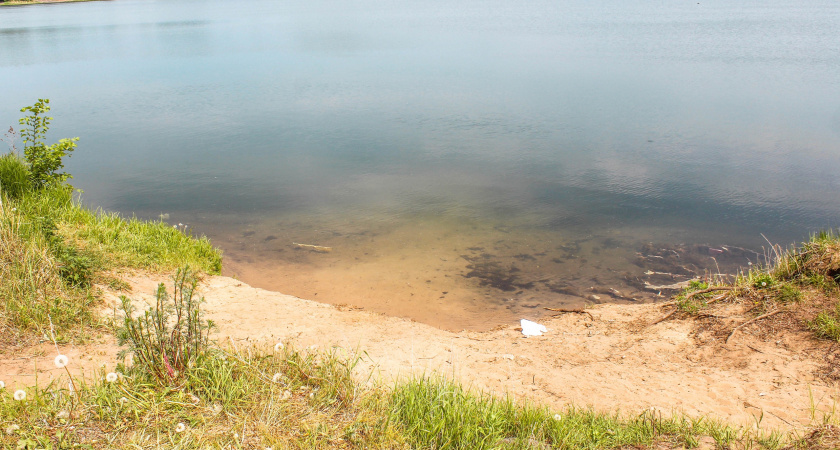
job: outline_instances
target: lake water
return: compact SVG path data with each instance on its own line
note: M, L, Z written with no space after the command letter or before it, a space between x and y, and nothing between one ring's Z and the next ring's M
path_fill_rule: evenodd
M760 260L767 241L788 244L820 229L840 226L840 3L833 1L706 1L474 0L315 1L119 0L115 1L0 8L0 125L18 125L19 108L50 97L55 119L48 140L80 136L79 148L66 165L87 204L146 218L168 214L168 221L210 236L225 252L225 272L252 284L307 298L411 318L449 329L484 329L521 318L539 319L548 307L577 307L586 303L655 301L671 285L703 273L729 273ZM293 243L332 247L329 253L314 252Z

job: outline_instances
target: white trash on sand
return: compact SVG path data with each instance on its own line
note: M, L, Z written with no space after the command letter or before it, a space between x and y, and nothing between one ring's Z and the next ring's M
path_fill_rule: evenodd
M534 336L540 336L548 331L545 326L525 319L521 319L521 323L522 333L525 337Z

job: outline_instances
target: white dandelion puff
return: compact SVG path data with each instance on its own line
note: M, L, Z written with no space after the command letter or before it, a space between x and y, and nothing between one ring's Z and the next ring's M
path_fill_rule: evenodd
M274 352L278 352L284 348L284 347L282 343L283 342L279 342L275 344L274 348Z
M69 358L65 355L60 354L54 359L54 363L57 368L63 368L68 364L69 360Z
M184 432L186 429L186 425L182 422L180 422L176 425L175 430L178 433Z
M116 372L108 372L110 373L106 374L105 379L108 383L112 383L117 381L119 378Z
M13 434L18 430L20 429L19 425L15 424L11 424L13 425L8 426L5 431L7 435L9 435Z
M562 420L562 416L559 414L555 414L553 417L555 421L560 421Z
M761 284L762 286L766 286L768 284L766 282L762 282Z
M15 391L13 396L15 401L22 401L26 399L26 392L23 390L19 390Z
M278 383L282 378L284 376L280 373L275 373L272 378L272 382L274 383Z
M2 381L0 381L0 390L4 389L5 387L5 383Z

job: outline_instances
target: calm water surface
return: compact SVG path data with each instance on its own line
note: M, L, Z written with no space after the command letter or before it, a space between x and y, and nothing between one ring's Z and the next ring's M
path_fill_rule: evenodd
M253 284L305 297L408 317L446 328L485 328L522 317L539 318L545 308L608 301L652 301L670 285L704 272L728 272L760 259L764 239L785 244L840 223L840 6L837 2L601 1L291 1L121 0L106 2L0 8L0 125L16 125L21 107L50 97L55 119L50 138L81 136L79 148L66 165L88 204L147 218L164 215L214 239L226 252L226 270ZM333 247L332 253L316 253L294 247L295 242Z

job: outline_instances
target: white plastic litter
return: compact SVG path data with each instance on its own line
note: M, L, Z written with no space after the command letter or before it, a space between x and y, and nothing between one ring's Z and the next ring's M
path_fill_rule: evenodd
M545 326L525 319L521 319L522 334L527 337L532 336L540 336L544 333L548 331Z

